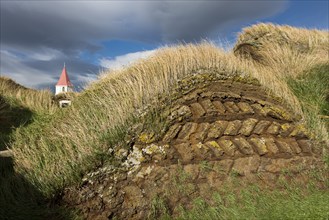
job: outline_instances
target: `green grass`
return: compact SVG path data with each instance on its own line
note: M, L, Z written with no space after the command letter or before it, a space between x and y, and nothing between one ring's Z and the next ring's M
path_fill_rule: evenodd
M42 121L44 126L48 122L51 115L58 108L51 102L52 98L49 91L38 91L25 88L11 80L6 78L0 77L0 150L10 149L12 141L15 139L16 129L23 129L28 127L31 129L35 128L35 121ZM34 187L25 177L17 173L14 168L14 162L12 158L6 158L0 157L0 219L12 220L26 219L41 220L50 218L57 219L73 219L73 214L69 211L51 204L49 200L42 195L39 190ZM33 131L38 133L38 130Z
M0 125L1 123L0 130L0 150L5 150L7 147L9 143L12 133L14 129L20 126L26 125L31 122L31 119L33 115L32 111L30 109L26 108L19 104L16 100L12 98L4 97L0 94Z
M174 210L169 209L166 194L161 197L157 197L152 200L149 219L176 220L196 220L201 219L205 220L236 219L266 219L270 220L283 219L329 219L329 181L328 176L329 166L321 168L312 168L301 175L301 179L291 178L290 174L284 172L279 175L277 181L273 182L271 186L253 182L237 176L232 176L229 181L224 184L219 188L215 189L208 199L202 198L197 198L191 202L192 208L187 209L179 203L172 207ZM183 181L179 184L186 186L188 182ZM299 181L307 177L307 182ZM172 217L171 212L177 213Z
M302 75L296 78L290 78L287 80L289 85L291 89L300 101L304 114L305 112L307 122L309 126L317 135L321 134L319 127L320 128L324 129L321 124L326 124L326 132L329 136L329 119L325 117L329 115L329 64L325 65L320 65L308 70ZM324 137L319 136L322 140Z
M58 206L54 205L46 198L30 183L22 176L16 173L12 168L13 165L11 159L7 158L0 158L1 173L0 186L0 219L10 220L31 219L35 220L54 219L64 220L67 219L74 219L74 212Z
M307 185L296 185L283 181L282 187L278 187L277 189L261 188L255 185L250 185L246 187L235 185L235 188L226 187L214 193L211 201L206 201L202 198L198 198L193 201L193 208L188 210L180 206L178 216L174 218L170 216L164 199L157 198L152 201L152 206L150 219L158 219L167 220L171 219L182 220L197 220L201 219L206 220L235 219L266 219L270 220L283 219L329 219L329 191L316 187L311 183ZM326 188L328 188L328 180Z
M316 190L306 194L300 189L287 189L282 191L278 190L271 191L267 190L263 191L256 187L250 187L247 189L243 189L239 195L230 193L226 193L225 195L215 194L211 205L200 198L194 201L194 208L189 211L182 209L181 214L177 219L182 220L194 220L203 219L207 220L224 219L327 219L329 216L329 207L328 203L329 199L329 192Z
M15 133L15 139L13 143L13 149L15 153L17 171L28 179L37 188L47 196L51 197L57 194L65 187L79 180L84 173L102 164L104 159L109 158L108 149L114 147L124 141L127 131L136 122L135 118L141 116L137 113L149 106L161 94L165 94L176 85L177 81L200 69L211 70L214 76L224 71L228 76L235 76L243 73L244 65L230 54L225 54L218 48L207 45L194 46L188 45L160 51L157 56L116 73L112 73L92 85L75 99L71 107L63 111L57 111L52 116L36 117L28 127L17 129ZM154 121L161 121L158 115L154 114L146 120L141 119L146 130L148 126L155 130L161 130L163 125ZM248 72L254 72L249 69L244 70Z
M161 197L157 196L151 201L150 205L151 203L150 213L149 211L148 218L151 219L157 219L161 217L161 219L170 219L170 216L168 212L168 208L166 204L166 200L165 202Z

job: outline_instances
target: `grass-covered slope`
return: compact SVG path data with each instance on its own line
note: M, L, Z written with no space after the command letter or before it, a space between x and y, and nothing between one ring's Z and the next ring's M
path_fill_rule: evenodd
M10 156L7 150L12 148L11 143L15 138L15 129L31 126L35 120L39 120L43 118L49 117L58 109L56 104L52 101L53 97L50 91L39 91L23 87L7 77L0 77L0 150ZM8 157L0 157L0 219L45 219L48 214L47 205L42 194L23 176L15 172L13 159ZM51 211L51 215L55 216L55 212Z
M11 132L13 131L13 129L26 124L30 122L33 115L47 111L48 112L52 112L56 107L52 101L52 96L50 91L39 91L26 88L18 84L12 80L8 78L4 77L0 77L0 121L1 125L0 130L0 150L4 150L9 140Z
M27 109L16 103L10 103L10 101L0 95L0 121L1 125L0 132L0 150L5 150L9 141L10 137L10 135L13 131L13 127L18 127L23 124L25 124L29 122L32 116L32 112Z
M20 126L24 126L31 122L32 122L32 117L37 117L41 115L53 114L57 110L57 105L53 101L53 96L50 91L46 90L38 91L33 89L29 89L18 84L12 80L8 78L4 77L0 77L0 121L1 125L0 130L0 149L3 150L7 147L10 136L14 129Z
M125 143L125 137L128 130L136 124L143 123L143 113L157 103L158 99L169 94L181 79L191 75L197 75L201 72L206 72L217 75L247 79L256 79L270 94L274 94L291 110L305 119L310 125L320 141L328 142L328 133L324 125L324 120L322 116L327 114L327 104L326 94L328 90L327 72L328 64L328 32L322 31L314 31L264 24L260 24L243 30L233 51L225 52L213 45L209 44L179 46L159 49L153 56L124 69L106 74L75 98L72 106L62 111L52 111L52 106L48 99L41 96L32 95L25 96L18 92L12 93L4 88L3 93L7 98L13 96L17 99L22 101L27 108L41 109L45 107L54 114L50 117L37 117L28 126L20 128L16 131L12 144L17 172L23 176L44 195L50 197L59 192L65 187L76 181L80 181L83 174L90 170L100 166L104 163L111 163L110 149L120 143ZM305 79L314 82L318 92L310 93L312 86L303 91ZM152 116L154 120L149 122L149 126L157 126L155 122L160 121L156 112ZM311 93L317 98L316 108L309 107L314 105ZM26 97L35 97L31 103ZM320 71L316 70L320 66Z
M36 90L27 88L6 77L0 77L0 94L5 98L15 103L31 110L36 113L41 113L47 111L51 113L54 112L57 106L53 101L53 97L52 93L48 90Z

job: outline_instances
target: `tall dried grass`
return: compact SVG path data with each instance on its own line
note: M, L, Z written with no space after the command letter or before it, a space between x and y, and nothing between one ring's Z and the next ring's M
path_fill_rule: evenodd
M261 23L244 29L240 34L233 50L236 56L243 60L250 61L254 69L255 73L263 74L257 78L264 78L263 81L265 84L272 81L279 82L279 85L268 85L277 95L285 98L291 106L294 111L300 113L308 123L310 127L315 128L314 131L319 138L328 140L328 133L317 111L308 111L304 115L302 109L309 109L308 103L302 102L300 98L296 99L291 87L294 83L287 84L289 82L309 77L306 75L314 73L313 69L319 66L324 66L329 65L329 32L327 31L305 29L288 26L283 26ZM329 82L323 82L324 83L329 89ZM272 79L277 77L277 81Z
M233 50L236 55L243 58L251 60L255 63L266 65L271 71L275 71L278 75L287 76L296 76L303 73L303 70L307 69L315 64L324 63L328 62L329 52L329 32L327 31L305 29L288 26L283 26L261 23L244 29L239 35L237 42Z
M52 99L53 96L50 90L39 90L29 89L23 86L18 84L10 78L4 77L0 77L0 94L7 99L13 102L18 102L18 104L31 110L31 111L40 112L46 111L50 113L55 113L57 106Z

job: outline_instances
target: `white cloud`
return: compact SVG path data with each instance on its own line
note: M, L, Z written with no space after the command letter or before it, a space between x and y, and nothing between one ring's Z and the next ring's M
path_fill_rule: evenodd
M135 62L140 59L144 59L148 57L154 53L156 51L154 50L150 50L146 51L142 51L131 53L126 54L118 56L112 59L108 58L104 58L100 59L99 64L103 67L105 68L114 70L115 69L119 69L129 65L134 62Z
M78 82L80 82L79 85L75 85L75 87L74 87L76 91L80 91L84 89L90 84L96 80L98 79L98 75L96 74L86 74L84 75L79 75L76 77Z
M31 53L29 53L29 58L32 59L39 61L49 61L55 59L59 57L65 57L65 54L64 54L58 50L57 50L50 48L43 48L39 50Z
M14 54L4 50L0 50L0 56L2 61L6 61L1 63L1 71L0 75L9 77L13 79L18 83L28 87L35 88L37 88L39 84L46 83L54 83L54 79L49 74L28 66L23 62L23 58L20 57Z

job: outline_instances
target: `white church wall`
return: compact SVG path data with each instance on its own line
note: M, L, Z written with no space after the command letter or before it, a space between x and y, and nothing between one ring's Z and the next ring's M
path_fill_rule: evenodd
M55 95L65 92L68 92L68 86L56 86L56 90Z

